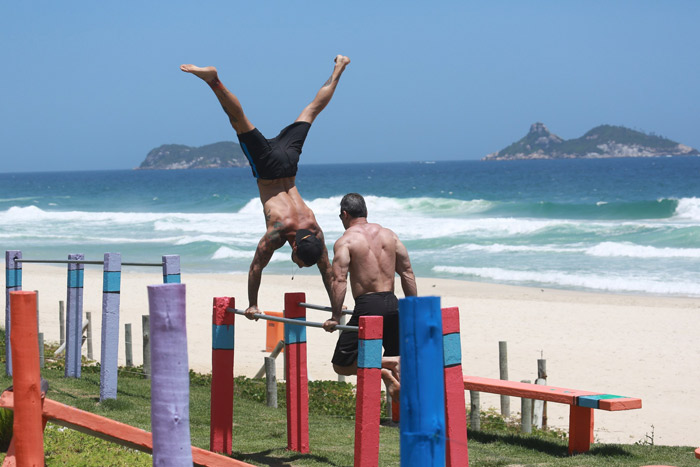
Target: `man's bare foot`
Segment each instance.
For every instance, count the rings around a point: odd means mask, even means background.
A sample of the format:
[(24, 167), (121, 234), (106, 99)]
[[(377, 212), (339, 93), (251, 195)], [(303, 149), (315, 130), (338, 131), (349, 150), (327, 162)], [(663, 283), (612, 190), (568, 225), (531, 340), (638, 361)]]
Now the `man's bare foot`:
[(398, 402), (400, 395), (400, 384), (398, 380), (394, 377), (392, 371), (386, 368), (382, 368), (381, 372), (381, 376), (383, 381), (386, 386), (387, 391), (393, 400)]
[(336, 67), (340, 67), (341, 71), (344, 70), (345, 67), (350, 64), (350, 60), (349, 57), (341, 55), (337, 55), (334, 60), (335, 64), (336, 62)]
[(204, 67), (200, 67), (190, 64), (184, 64), (179, 67), (182, 71), (193, 74), (208, 83), (218, 80), (218, 76), (216, 68), (212, 66)]

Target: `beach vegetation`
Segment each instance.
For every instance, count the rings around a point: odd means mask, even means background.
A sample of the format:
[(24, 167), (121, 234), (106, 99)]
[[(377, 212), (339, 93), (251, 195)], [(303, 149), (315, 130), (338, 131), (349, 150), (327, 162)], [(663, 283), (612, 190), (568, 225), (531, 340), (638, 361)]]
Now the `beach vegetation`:
[[(355, 387), (351, 384), (332, 381), (314, 381), (309, 383), (309, 431), (311, 454), (301, 454), (287, 450), (285, 396), (285, 382), (278, 382), (278, 408), (267, 407), (265, 380), (235, 377), (234, 393), (233, 457), (255, 465), (290, 465), (347, 466), (353, 464), (354, 434)], [(558, 430), (535, 430), (529, 435), (520, 434), (518, 417), (504, 419), (494, 408), (481, 411), (481, 431), (468, 430), (470, 465), (474, 467), (511, 465), (574, 466), (636, 466), (648, 464), (659, 464), (679, 466), (696, 465), (692, 447), (672, 447), (641, 443), (625, 445), (595, 443), (588, 453), (568, 457), (566, 433)], [(145, 377), (142, 367), (119, 368), (118, 396), (116, 400), (99, 401), (100, 364), (88, 362), (82, 367), (81, 378), (65, 378), (62, 360), (48, 360), (41, 374), (49, 383), (48, 398), (150, 431), (150, 381)], [(44, 435), (46, 465), (99, 466), (152, 466), (151, 455), (48, 422)], [(190, 372), (190, 427), (192, 445), (207, 449), (209, 445), (210, 397), (211, 376)], [(380, 426), (380, 466), (400, 466), (400, 433), (398, 425), (383, 417)], [(0, 386), (7, 387), (13, 383), (2, 371)], [(4, 365), (4, 342), (0, 342), (0, 363)], [(56, 346), (46, 346), (45, 355), (51, 355)], [(4, 459), (7, 446), (3, 446), (0, 461)]]

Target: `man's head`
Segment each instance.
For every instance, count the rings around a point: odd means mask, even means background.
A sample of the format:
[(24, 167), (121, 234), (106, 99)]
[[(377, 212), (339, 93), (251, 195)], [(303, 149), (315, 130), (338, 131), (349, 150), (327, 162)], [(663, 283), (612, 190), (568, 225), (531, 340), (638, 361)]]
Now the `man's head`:
[(311, 266), (317, 263), (323, 252), (323, 245), (321, 240), (311, 231), (304, 229), (300, 229), (296, 231), (295, 242), (295, 248), (293, 248), (292, 259), (299, 267)]
[(341, 199), (340, 208), (341, 220), (343, 216), (344, 211), (352, 218), (356, 218), (367, 217), (367, 210), (364, 198), (359, 193), (348, 193)]

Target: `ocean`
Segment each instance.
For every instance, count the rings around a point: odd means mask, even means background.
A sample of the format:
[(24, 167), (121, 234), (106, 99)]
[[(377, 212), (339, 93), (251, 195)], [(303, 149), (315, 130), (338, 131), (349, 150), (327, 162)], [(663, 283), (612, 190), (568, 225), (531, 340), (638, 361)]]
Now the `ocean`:
[[(407, 247), (416, 276), (581, 290), (700, 297), (700, 157), (507, 161), (493, 162), (465, 161), (308, 165), (302, 159), (296, 181), (300, 192), (323, 228), (331, 257), (333, 243), (343, 232), (338, 216), (340, 198), (347, 192), (360, 192), (367, 200), (370, 222), (377, 222), (395, 231)], [(87, 259), (102, 260), (104, 252), (120, 252), (124, 261), (159, 262), (162, 254), (180, 254), (183, 278), (194, 273), (246, 273), (264, 226), (261, 202), (249, 168), (203, 170), (0, 173), (0, 243), (5, 249), (22, 250), (24, 259), (66, 259), (69, 253), (84, 253)], [(265, 271), (292, 275), (289, 245), (277, 251)], [(318, 274), (316, 268), (300, 270), (296, 274)]]

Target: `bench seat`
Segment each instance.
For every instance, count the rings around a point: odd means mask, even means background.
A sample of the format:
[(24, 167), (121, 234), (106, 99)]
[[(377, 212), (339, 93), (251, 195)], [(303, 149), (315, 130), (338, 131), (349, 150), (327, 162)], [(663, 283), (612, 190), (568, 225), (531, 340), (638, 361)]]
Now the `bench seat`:
[(534, 384), (471, 376), (464, 375), (463, 379), (465, 390), (477, 391), (523, 398), (541, 400), (570, 405), (569, 436), (569, 454), (585, 452), (589, 450), (594, 438), (593, 433), (594, 422), (593, 409), (616, 411), (638, 409), (642, 407), (642, 399), (623, 396)]

